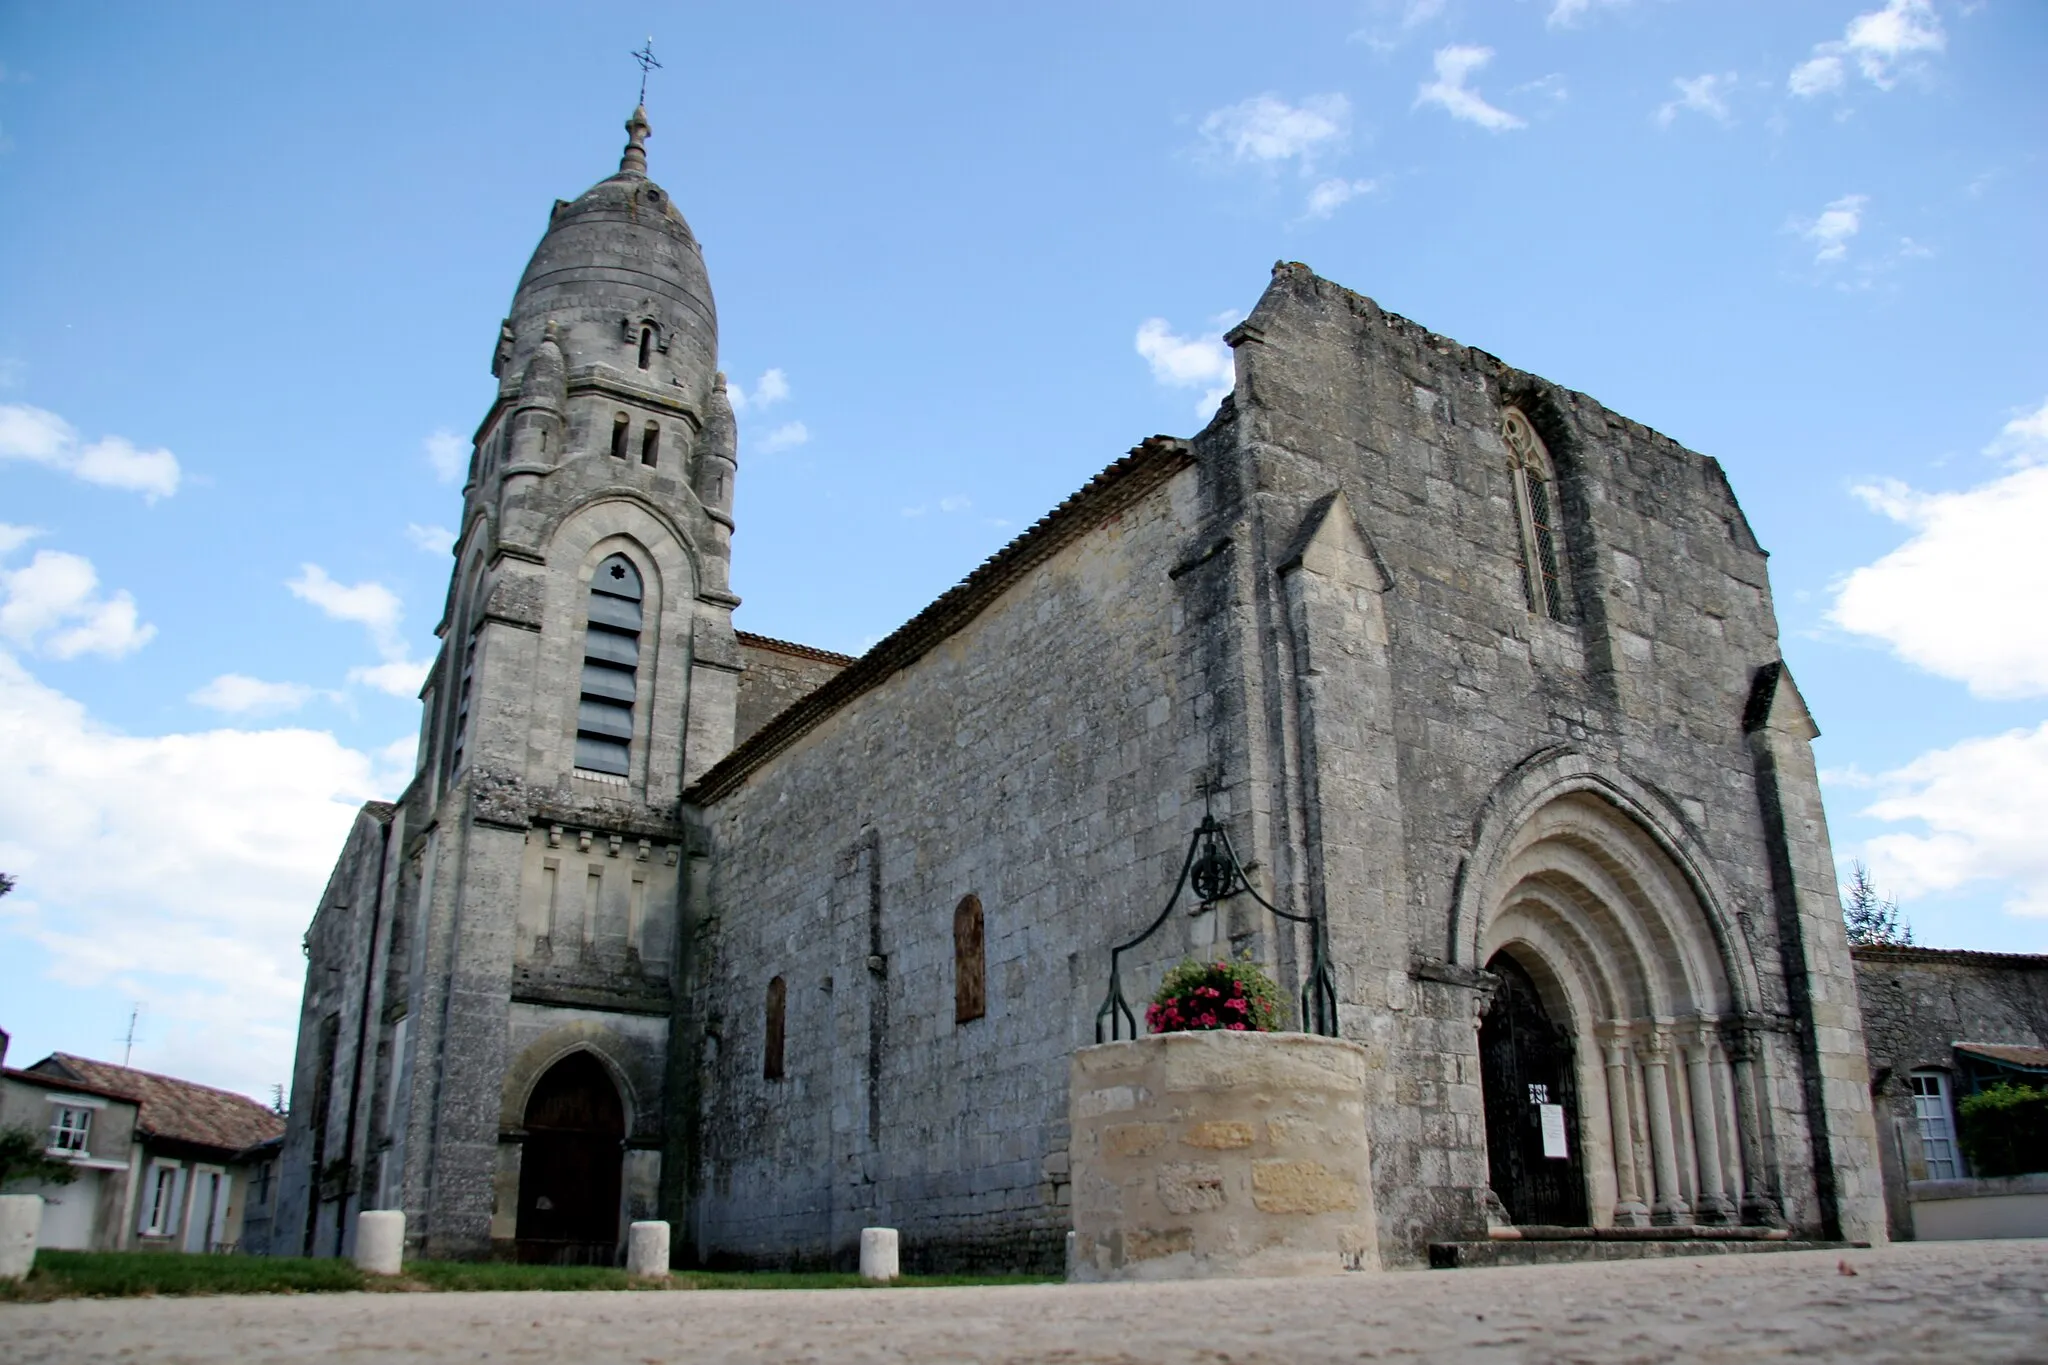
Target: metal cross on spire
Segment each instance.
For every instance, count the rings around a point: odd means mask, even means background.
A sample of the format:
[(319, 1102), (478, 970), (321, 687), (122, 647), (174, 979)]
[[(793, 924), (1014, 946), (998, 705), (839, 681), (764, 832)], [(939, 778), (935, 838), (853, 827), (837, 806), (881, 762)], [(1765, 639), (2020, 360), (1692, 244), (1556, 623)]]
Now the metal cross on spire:
[(642, 49), (634, 51), (631, 55), (641, 68), (642, 74), (639, 103), (644, 108), (647, 77), (652, 69), (661, 69), (662, 65), (655, 57), (652, 51), (652, 37), (649, 35)]

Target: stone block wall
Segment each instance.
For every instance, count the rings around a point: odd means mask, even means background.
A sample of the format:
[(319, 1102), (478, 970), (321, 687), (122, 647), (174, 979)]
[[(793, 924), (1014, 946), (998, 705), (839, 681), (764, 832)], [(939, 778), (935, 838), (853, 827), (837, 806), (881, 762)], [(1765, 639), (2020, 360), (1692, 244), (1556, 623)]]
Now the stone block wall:
[(1929, 1179), (1909, 1079), (1915, 1070), (1936, 1070), (1947, 1077), (1952, 1098), (1961, 1095), (1955, 1042), (2048, 1047), (2048, 955), (1996, 954), (1908, 947), (1868, 946), (1852, 949), (1878, 1119), (1886, 1207), (1893, 1237), (1915, 1236), (1908, 1184)]
[[(845, 705), (706, 809), (712, 878), (691, 991), (704, 1015), (701, 1175), (693, 1234), (704, 1256), (764, 1260), (843, 1260), (864, 1223), (901, 1228), (906, 1263), (1059, 1265), (1066, 1228), (1066, 1056), (1092, 1038), (1111, 943), (1141, 929), (1171, 892), (1200, 809), (1198, 785), (1211, 760), (1205, 655), (1169, 577), (1199, 516), (1198, 478), (1187, 469), (1100, 522), (1004, 590), (973, 619), (888, 680)], [(985, 908), (986, 1016), (956, 1023), (954, 909), (971, 893)], [(1137, 1000), (1204, 927), (1176, 924), (1127, 968), (1126, 990)], [(771, 977), (785, 983), (785, 1074), (764, 1079), (765, 1003)]]
[(849, 657), (738, 631), (736, 635), (744, 671), (739, 678), (734, 736), (734, 746), (743, 743), (775, 716), (842, 671), (853, 660)]

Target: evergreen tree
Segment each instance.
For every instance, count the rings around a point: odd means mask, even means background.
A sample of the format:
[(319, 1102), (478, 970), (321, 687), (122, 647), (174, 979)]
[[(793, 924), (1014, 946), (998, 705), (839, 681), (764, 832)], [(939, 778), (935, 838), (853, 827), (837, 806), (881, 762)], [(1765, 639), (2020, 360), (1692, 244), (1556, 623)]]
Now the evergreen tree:
[(1885, 898), (1877, 889), (1866, 865), (1859, 861), (1852, 864), (1852, 878), (1844, 896), (1843, 909), (1849, 944), (1857, 946), (1913, 946), (1912, 931), (1895, 898)]

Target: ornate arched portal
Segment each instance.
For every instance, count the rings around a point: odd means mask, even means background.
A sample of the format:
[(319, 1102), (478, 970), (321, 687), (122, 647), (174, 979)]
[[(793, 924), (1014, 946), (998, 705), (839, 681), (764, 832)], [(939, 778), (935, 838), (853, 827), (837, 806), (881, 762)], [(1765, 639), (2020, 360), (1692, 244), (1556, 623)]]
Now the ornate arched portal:
[(601, 1061), (589, 1051), (578, 1049), (555, 1064), (537, 1082), (525, 1110), (518, 1199), (517, 1250), (521, 1262), (564, 1264), (612, 1264), (617, 1252), (625, 1115), (618, 1089)]
[[(1490, 1175), (1511, 1187), (1494, 1192), (1519, 1221), (1547, 1221), (1563, 1213), (1584, 1221), (1635, 1225), (1732, 1224), (1764, 1173), (1756, 1169), (1754, 1048), (1738, 1021), (1748, 1007), (1747, 978), (1730, 953), (1725, 928), (1701, 897), (1701, 880), (1667, 831), (1655, 832), (1623, 793), (1579, 782), (1545, 792), (1493, 843), (1472, 919), (1469, 962), (1490, 967), (1501, 983), (1481, 1025), (1482, 1084), (1486, 1091)], [(1564, 1082), (1521, 1075), (1549, 1066)], [(1523, 1041), (1505, 1045), (1501, 1030), (1517, 1028)], [(1580, 1186), (1560, 1195), (1560, 1181)]]

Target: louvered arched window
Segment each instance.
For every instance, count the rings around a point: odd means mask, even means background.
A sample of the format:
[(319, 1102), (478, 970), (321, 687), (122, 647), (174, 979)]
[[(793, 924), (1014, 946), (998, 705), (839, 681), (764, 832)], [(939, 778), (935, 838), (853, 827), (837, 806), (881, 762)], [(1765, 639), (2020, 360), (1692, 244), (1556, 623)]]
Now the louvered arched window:
[(1557, 545), (1555, 469), (1546, 448), (1524, 413), (1511, 407), (1504, 418), (1503, 439), (1509, 452), (1526, 600), (1531, 611), (1561, 622), (1565, 618)]
[(575, 766), (588, 771), (623, 776), (629, 773), (630, 745), (633, 737), (643, 593), (641, 574), (625, 555), (612, 555), (599, 564), (592, 579), (578, 712)]

